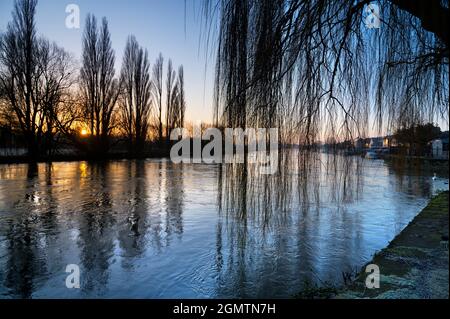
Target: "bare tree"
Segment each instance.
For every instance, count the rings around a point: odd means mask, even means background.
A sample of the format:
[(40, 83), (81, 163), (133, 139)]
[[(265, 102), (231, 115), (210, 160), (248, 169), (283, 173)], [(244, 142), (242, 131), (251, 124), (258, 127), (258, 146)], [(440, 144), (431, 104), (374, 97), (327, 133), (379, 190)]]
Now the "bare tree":
[(23, 134), (28, 144), (28, 154), (32, 160), (52, 149), (52, 143), (56, 128), (57, 114), (63, 97), (72, 83), (71, 78), (72, 73), (70, 56), (62, 49), (45, 39), (37, 37), (35, 25), (36, 0), (18, 0), (15, 4), (13, 14), (13, 21), (8, 24), (7, 31), (1, 36), (0, 47), (0, 81), (1, 91), (4, 92), (5, 106), (10, 110), (6, 112), (13, 115), (19, 126), (19, 131)]
[(170, 135), (170, 132), (173, 128), (178, 127), (179, 119), (180, 111), (179, 113), (180, 106), (179, 101), (180, 103), (179, 96), (179, 83), (175, 82), (171, 92), (169, 93), (170, 101), (170, 111), (168, 114), (168, 127), (170, 128), (169, 133)]
[(61, 129), (61, 119), (73, 119), (77, 116), (72, 111), (73, 104), (68, 104), (71, 94), (70, 89), (73, 83), (73, 76), (74, 71), (73, 60), (69, 54), (55, 44), (51, 44), (48, 40), (42, 39), (39, 42), (39, 50), (38, 67), (40, 75), (39, 79), (35, 81), (35, 91), (38, 92), (36, 102), (42, 106), (43, 110), (41, 120), (45, 128), (45, 137), (43, 146), (48, 156), (53, 154), (55, 146), (55, 137), (59, 137), (65, 133)]
[(135, 100), (134, 96), (135, 92), (134, 88), (135, 86), (135, 79), (137, 51), (139, 50), (138, 44), (134, 36), (130, 36), (127, 41), (124, 53), (120, 78), (122, 90), (122, 94), (119, 100), (121, 119), (121, 127), (127, 137), (129, 152), (132, 152), (134, 130), (135, 110)]
[(123, 89), (123, 95), (120, 101), (120, 107), (122, 119), (122, 126), (128, 137), (129, 145), (130, 152), (142, 151), (148, 132), (152, 102), (151, 95), (151, 89), (152, 85), (150, 75), (150, 65), (147, 51), (140, 47), (134, 36), (130, 36), (126, 45), (121, 74), (121, 81)]
[(166, 84), (166, 138), (168, 139), (172, 128), (173, 118), (173, 110), (174, 104), (175, 98), (174, 100), (173, 93), (177, 91), (174, 88), (176, 77), (176, 73), (173, 69), (172, 63), (171, 59), (169, 59), (168, 64)]
[(152, 107), (152, 100), (151, 89), (152, 85), (150, 73), (150, 64), (147, 51), (140, 47), (137, 58), (135, 79), (136, 95), (136, 109), (135, 124), (136, 144), (137, 150), (142, 150), (148, 134), (149, 124)]
[(186, 103), (185, 101), (184, 82), (184, 75), (183, 66), (180, 66), (178, 70), (178, 77), (173, 70), (171, 61), (169, 60), (168, 72), (166, 85), (167, 95), (167, 100), (166, 135), (170, 134), (171, 130), (176, 127), (183, 127), (184, 123)]
[(178, 114), (179, 114), (177, 118), (177, 127), (184, 127), (185, 115), (186, 105), (184, 87), (184, 73), (183, 66), (181, 65), (178, 70)]
[(109, 137), (113, 128), (113, 114), (120, 91), (118, 80), (114, 78), (115, 72), (114, 66), (115, 56), (111, 43), (110, 35), (106, 18), (102, 18), (102, 24), (98, 29), (96, 17), (89, 14), (87, 18), (83, 38), (83, 63), (80, 75), (80, 85), (84, 96), (83, 107), (90, 131), (95, 143), (93, 150), (97, 153), (104, 153), (108, 151), (109, 145)]
[(164, 60), (162, 54), (160, 53), (153, 67), (153, 90), (152, 90), (156, 104), (157, 108), (158, 124), (158, 138), (160, 143), (162, 142), (163, 128), (162, 109), (163, 81), (163, 64)]

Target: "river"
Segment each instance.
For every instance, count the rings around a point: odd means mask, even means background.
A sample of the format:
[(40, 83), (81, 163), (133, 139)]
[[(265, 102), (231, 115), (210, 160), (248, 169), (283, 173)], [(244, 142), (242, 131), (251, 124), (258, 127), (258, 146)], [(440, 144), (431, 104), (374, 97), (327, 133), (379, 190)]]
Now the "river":
[[(383, 161), (354, 158), (347, 160), (322, 154), (305, 170), (289, 170), (283, 186), (278, 179), (266, 184), (269, 177), (251, 182), (252, 176), (245, 174), (245, 180), (228, 175), (218, 164), (173, 164), (169, 160), (113, 161), (102, 163), (76, 162), (0, 165), (0, 298), (255, 298), (290, 297), (299, 291), (306, 282), (341, 284), (342, 272), (360, 268), (379, 250), (385, 247), (426, 205), (430, 197), (440, 189), (448, 189), (448, 178), (432, 179), (432, 175), (397, 168)], [(77, 264), (80, 269), (80, 289), (67, 289), (65, 282), (68, 275), (65, 271), (67, 264)]]

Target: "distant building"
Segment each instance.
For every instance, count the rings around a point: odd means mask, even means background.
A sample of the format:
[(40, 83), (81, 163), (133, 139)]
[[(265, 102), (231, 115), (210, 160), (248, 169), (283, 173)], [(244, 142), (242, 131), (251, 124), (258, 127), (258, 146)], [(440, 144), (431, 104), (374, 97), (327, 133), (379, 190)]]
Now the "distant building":
[(431, 155), (433, 158), (442, 159), (448, 159), (449, 157), (449, 131), (442, 133), (440, 137), (431, 141), (430, 143), (431, 145)]
[(371, 138), (370, 141), (369, 148), (374, 149), (383, 148), (383, 146), (384, 138), (382, 137), (373, 137), (375, 138)]
[(395, 137), (391, 135), (389, 136), (385, 136), (383, 139), (383, 148), (387, 148), (389, 149), (398, 147), (398, 143)]
[(354, 147), (356, 151), (361, 151), (365, 149), (369, 148), (370, 142), (370, 138), (359, 138), (354, 141)]

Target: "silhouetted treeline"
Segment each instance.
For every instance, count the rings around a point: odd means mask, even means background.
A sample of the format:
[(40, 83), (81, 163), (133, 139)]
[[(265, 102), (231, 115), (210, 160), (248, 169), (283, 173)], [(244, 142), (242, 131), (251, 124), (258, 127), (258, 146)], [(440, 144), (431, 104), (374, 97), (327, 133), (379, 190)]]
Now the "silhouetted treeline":
[[(106, 17), (99, 23), (96, 17), (89, 14), (84, 27), (82, 45), (81, 67), (78, 71), (73, 56), (57, 45), (37, 33), (35, 22), (37, 0), (16, 0), (7, 30), (0, 35), (0, 125), (8, 138), (0, 148), (20, 146), (25, 148), (29, 159), (50, 158), (64, 151), (97, 158), (108, 157), (114, 147), (128, 156), (148, 156), (153, 150), (161, 155), (167, 147), (166, 138), (173, 127), (183, 127), (186, 107), (184, 88), (184, 75), (182, 65), (176, 73), (169, 59), (165, 94), (162, 86), (164, 61), (161, 53), (152, 68), (147, 50), (141, 46), (133, 35), (129, 36), (125, 49), (120, 74), (116, 75), (115, 65), (115, 55)], [(163, 97), (165, 97), (165, 111), (163, 115)]]
[(434, 126), (431, 122), (426, 124), (421, 124), (415, 125), (408, 127), (401, 128), (395, 132), (394, 136), (400, 145), (403, 152), (409, 155), (416, 155), (420, 156), (425, 154), (429, 154), (431, 146), (430, 144), (432, 140), (437, 139), (442, 133), (440, 127)]

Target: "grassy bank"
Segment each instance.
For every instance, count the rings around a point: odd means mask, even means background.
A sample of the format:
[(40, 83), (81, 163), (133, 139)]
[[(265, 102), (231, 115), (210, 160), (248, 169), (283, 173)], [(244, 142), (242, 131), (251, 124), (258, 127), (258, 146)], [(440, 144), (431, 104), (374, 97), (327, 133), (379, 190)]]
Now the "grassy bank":
[(380, 269), (380, 289), (367, 289), (365, 285), (366, 275), (364, 267), (353, 283), (337, 295), (338, 298), (449, 298), (449, 263), (448, 242), (449, 220), (449, 191), (441, 193), (432, 199), (429, 203), (399, 235), (384, 249), (375, 255), (373, 259), (369, 264), (377, 264)]

